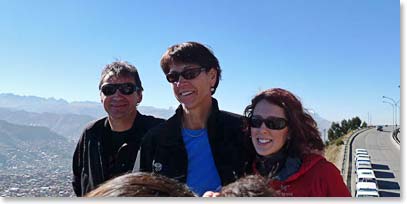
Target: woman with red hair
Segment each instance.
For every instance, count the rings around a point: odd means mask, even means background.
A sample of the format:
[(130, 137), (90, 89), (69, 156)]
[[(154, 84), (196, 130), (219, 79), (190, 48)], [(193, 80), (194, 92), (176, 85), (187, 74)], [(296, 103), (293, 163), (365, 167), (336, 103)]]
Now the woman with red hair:
[(277, 192), (279, 196), (310, 197), (351, 197), (350, 193), (342, 178), (338, 169), (330, 162), (323, 157), (324, 144), (317, 129), (317, 125), (313, 118), (304, 110), (302, 104), (293, 94), (286, 90), (278, 88), (264, 90), (258, 94), (252, 99), (251, 104), (247, 106), (244, 112), (247, 126), (247, 132), (251, 138), (256, 154), (256, 158), (253, 164), (253, 169), (255, 173), (260, 174), (269, 179), (269, 186)]

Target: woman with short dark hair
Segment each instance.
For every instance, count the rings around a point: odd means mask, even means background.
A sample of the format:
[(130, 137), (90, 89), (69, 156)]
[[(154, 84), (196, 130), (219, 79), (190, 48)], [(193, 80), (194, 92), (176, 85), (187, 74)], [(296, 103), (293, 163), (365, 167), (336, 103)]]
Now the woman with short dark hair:
[(161, 60), (161, 66), (167, 80), (171, 86), (175, 97), (180, 104), (173, 116), (166, 122), (147, 133), (141, 148), (141, 160), (140, 170), (143, 171), (159, 173), (187, 184), (193, 191), (200, 195), (207, 191), (219, 191), (221, 187), (234, 181), (245, 174), (246, 167), (250, 167), (250, 162), (244, 148), (244, 136), (242, 130), (242, 116), (228, 112), (219, 109), (217, 100), (212, 97), (219, 83), (221, 71), (218, 60), (210, 49), (198, 42), (187, 42), (175, 45), (167, 49)]

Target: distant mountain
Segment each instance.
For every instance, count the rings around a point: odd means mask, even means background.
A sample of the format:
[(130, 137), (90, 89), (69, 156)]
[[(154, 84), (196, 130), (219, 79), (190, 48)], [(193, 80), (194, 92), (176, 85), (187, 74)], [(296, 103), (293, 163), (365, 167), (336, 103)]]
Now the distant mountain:
[[(5, 94), (0, 94), (0, 107), (7, 108), (7, 110), (0, 110), (0, 119), (6, 120), (13, 123), (19, 124), (44, 126), (70, 139), (77, 139), (77, 138), (85, 125), (92, 120), (105, 116), (106, 114), (101, 103), (93, 102), (72, 102), (70, 103), (62, 99), (44, 98), (33, 96), (21, 96), (9, 93)], [(138, 109), (141, 113), (167, 119), (175, 113), (174, 108), (163, 109), (150, 106), (139, 106)], [(330, 128), (331, 122), (319, 116), (316, 112), (310, 111), (311, 115), (317, 123), (322, 138), (324, 141), (324, 128), (326, 131), (325, 136), (327, 139), (327, 130)]]
[[(43, 98), (34, 96), (21, 96), (9, 93), (2, 93), (0, 96), (0, 107), (6, 108), (10, 108), (16, 110), (23, 110), (28, 112), (41, 113), (71, 114), (78, 115), (87, 115), (93, 118), (98, 118), (106, 116), (106, 112), (105, 112), (101, 103), (93, 102), (85, 101), (87, 102), (72, 102), (70, 103), (62, 99), (47, 98)], [(162, 109), (149, 106), (139, 106), (138, 109), (141, 113), (167, 119), (174, 114), (174, 110), (172, 108), (166, 109)]]
[[(32, 126), (41, 126), (46, 127), (55, 132), (68, 138), (76, 141), (81, 133), (86, 124), (96, 119), (106, 116), (106, 114), (101, 103), (93, 102), (74, 102), (70, 103), (62, 99), (44, 98), (33, 96), (22, 96), (11, 94), (0, 94), (0, 119), (16, 124)], [(166, 109), (162, 109), (149, 106), (139, 106), (138, 109), (141, 113), (167, 119), (174, 114), (174, 110), (172, 108)]]
[(29, 112), (22, 110), (16, 110), (8, 108), (0, 108), (0, 119), (12, 123), (21, 125), (32, 126), (39, 126), (46, 127), (55, 132), (69, 139), (76, 141), (81, 133), (86, 124), (93, 120), (97, 119), (88, 115), (68, 114), (44, 113), (39, 113)]
[(10, 108), (18, 110), (24, 110), (29, 112), (42, 113), (49, 112), (47, 113), (67, 114), (71, 114), (86, 115), (91, 116), (95, 118), (101, 117), (105, 115), (103, 108), (100, 103), (92, 102), (74, 102), (70, 103), (62, 99), (47, 98), (43, 98), (34, 96), (21, 96), (8, 93), (4, 94), (0, 94), (0, 107), (6, 108)]
[(332, 122), (325, 119), (320, 116), (316, 113), (314, 112), (310, 112), (310, 113), (313, 118), (317, 123), (318, 129), (321, 135), (322, 140), (325, 142), (327, 139), (328, 141), (328, 131), (330, 127)]

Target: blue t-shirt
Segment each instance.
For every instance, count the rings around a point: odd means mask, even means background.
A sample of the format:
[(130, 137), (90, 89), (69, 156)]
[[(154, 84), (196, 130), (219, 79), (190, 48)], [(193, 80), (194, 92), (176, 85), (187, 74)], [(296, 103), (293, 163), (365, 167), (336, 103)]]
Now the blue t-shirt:
[(219, 191), (221, 187), (221, 181), (216, 168), (208, 138), (207, 129), (192, 130), (183, 128), (182, 131), (183, 140), (185, 144), (187, 152), (188, 158), (187, 184), (191, 190), (201, 196), (207, 191)]

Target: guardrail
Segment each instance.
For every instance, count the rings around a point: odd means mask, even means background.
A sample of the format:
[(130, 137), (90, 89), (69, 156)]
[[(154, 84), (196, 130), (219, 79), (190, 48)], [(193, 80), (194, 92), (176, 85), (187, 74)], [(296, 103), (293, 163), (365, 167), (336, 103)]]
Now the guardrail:
[(361, 129), (355, 132), (347, 139), (344, 152), (343, 160), (341, 173), (343, 178), (345, 180), (350, 192), (351, 192), (351, 182), (352, 162), (352, 148), (351, 146), (355, 137), (361, 133), (367, 130), (372, 129), (370, 128), (363, 128), (365, 129)]
[(400, 145), (399, 132), (400, 134), (400, 128), (395, 129), (392, 133), (392, 137), (397, 143), (398, 144)]

